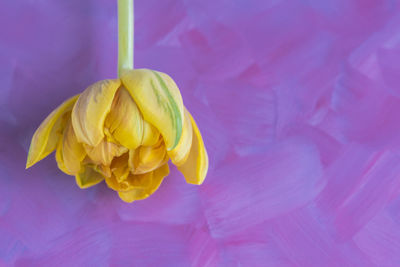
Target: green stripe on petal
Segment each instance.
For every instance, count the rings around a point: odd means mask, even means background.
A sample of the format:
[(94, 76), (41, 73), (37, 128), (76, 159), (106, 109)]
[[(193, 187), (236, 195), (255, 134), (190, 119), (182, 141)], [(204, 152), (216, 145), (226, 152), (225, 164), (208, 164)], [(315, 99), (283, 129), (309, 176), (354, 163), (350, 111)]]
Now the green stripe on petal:
[(173, 80), (167, 74), (145, 69), (137, 69), (126, 71), (120, 76), (123, 84), (129, 92), (142, 113), (144, 119), (155, 127), (163, 136), (167, 149), (170, 150), (176, 147), (182, 135), (182, 126), (184, 110), (182, 98), (178, 88)]
[(192, 143), (193, 134), (191, 118), (189, 113), (185, 108), (185, 118), (183, 128), (182, 135), (177, 146), (173, 149), (167, 152), (170, 157), (172, 162), (177, 166), (179, 166), (183, 164), (186, 160), (188, 158)]
[[(157, 72), (153, 71), (152, 70), (153, 73), (156, 77), (164, 92), (167, 97), (169, 105), (165, 105), (165, 107), (169, 114), (173, 118), (172, 122), (174, 123), (174, 127), (178, 130), (176, 130), (176, 135), (175, 142), (173, 145), (172, 149), (176, 147), (181, 137), (182, 133), (182, 117), (178, 107), (171, 94), (167, 86), (162, 78)], [(157, 91), (155, 88), (154, 84), (152, 83), (153, 90), (154, 90), (158, 100), (159, 100), (159, 94), (158, 96)], [(160, 101), (162, 106), (164, 104)]]

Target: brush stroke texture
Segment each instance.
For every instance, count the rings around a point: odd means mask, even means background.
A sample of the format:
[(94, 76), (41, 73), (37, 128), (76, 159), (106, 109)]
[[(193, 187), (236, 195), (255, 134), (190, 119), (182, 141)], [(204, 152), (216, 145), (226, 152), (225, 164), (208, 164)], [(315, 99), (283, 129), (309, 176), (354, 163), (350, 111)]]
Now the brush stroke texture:
[(115, 1), (103, 0), (36, 1), (26, 0), (3, 0), (0, 6), (0, 266), (332, 266), (400, 266), (400, 10), (398, 0), (341, 0), (331, 1), (309, 0), (136, 0), (135, 65), (167, 72), (176, 80), (185, 101), (201, 129), (210, 159), (210, 171), (203, 185), (199, 187), (186, 184), (182, 176), (175, 168), (156, 193), (148, 199), (130, 204), (123, 203), (104, 184), (82, 191), (74, 184), (74, 179), (59, 172), (52, 156), (28, 170), (24, 169), (30, 139), (38, 124), (63, 100), (78, 93), (97, 80), (115, 77), (117, 58), (117, 11)]

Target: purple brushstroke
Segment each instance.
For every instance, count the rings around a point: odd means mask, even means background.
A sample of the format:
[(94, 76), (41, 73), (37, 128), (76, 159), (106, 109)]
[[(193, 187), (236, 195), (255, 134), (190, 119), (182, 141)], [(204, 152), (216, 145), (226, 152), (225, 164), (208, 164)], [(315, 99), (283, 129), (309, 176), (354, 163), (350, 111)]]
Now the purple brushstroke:
[(170, 74), (180, 86), (185, 103), (196, 119), (204, 137), (210, 159), (210, 171), (204, 185), (199, 187), (186, 184), (180, 173), (174, 168), (159, 190), (147, 200), (126, 205), (103, 184), (87, 190), (80, 190), (74, 183), (74, 179), (59, 172), (52, 156), (29, 170), (24, 169), (27, 151), (32, 134), (46, 115), (66, 98), (79, 92), (95, 81), (116, 76), (117, 35), (116, 2), (103, 0), (36, 1), (22, 0), (18, 1), (4, 0), (0, 5), (0, 266), (400, 266), (400, 27), (399, 2), (387, 0), (343, 0), (331, 1), (309, 0), (254, 0), (250, 1), (204, 0), (156, 0), (136, 1), (136, 66), (156, 69)]

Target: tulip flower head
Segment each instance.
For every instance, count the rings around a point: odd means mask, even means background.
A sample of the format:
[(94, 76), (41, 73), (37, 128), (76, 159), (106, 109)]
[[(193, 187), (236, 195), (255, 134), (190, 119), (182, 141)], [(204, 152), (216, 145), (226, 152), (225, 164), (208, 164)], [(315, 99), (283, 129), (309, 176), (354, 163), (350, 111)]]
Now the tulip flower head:
[(118, 192), (119, 197), (126, 202), (143, 199), (155, 192), (169, 172), (169, 159), (184, 176), (187, 182), (193, 184), (200, 184), (204, 181), (208, 167), (208, 156), (199, 130), (192, 116), (184, 106), (180, 92), (173, 79), (166, 74), (148, 69), (132, 69), (123, 71), (118, 79), (104, 80), (94, 83), (80, 94), (65, 101), (44, 120), (33, 135), (28, 155), (27, 169), (55, 150), (58, 167), (66, 174), (75, 176), (76, 183), (81, 188), (88, 188), (105, 180), (108, 187)]
[(179, 89), (171, 77), (163, 73), (147, 69), (133, 69), (133, 0), (118, 0), (118, 79), (104, 80), (94, 83), (79, 95), (70, 98), (53, 111), (42, 123), (33, 135), (28, 155), (26, 167), (30, 167), (51, 153), (56, 149), (56, 159), (59, 169), (69, 175), (75, 176), (76, 183), (82, 189), (96, 185), (104, 180), (111, 189), (115, 190), (123, 201), (130, 202), (146, 198), (155, 192), (169, 172), (169, 159), (184, 176), (187, 182), (193, 184), (200, 184), (204, 181), (208, 168), (208, 156), (199, 130), (192, 116), (184, 106)]

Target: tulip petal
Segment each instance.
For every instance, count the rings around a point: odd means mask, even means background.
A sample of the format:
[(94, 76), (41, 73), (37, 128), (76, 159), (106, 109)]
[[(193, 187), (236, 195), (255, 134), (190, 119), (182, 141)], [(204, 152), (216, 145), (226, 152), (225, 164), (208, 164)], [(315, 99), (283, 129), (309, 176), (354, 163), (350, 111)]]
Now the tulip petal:
[(66, 169), (64, 162), (62, 148), (62, 140), (59, 140), (58, 144), (57, 145), (55, 156), (58, 168), (63, 172), (69, 175), (75, 175), (71, 173)]
[(62, 141), (62, 157), (65, 168), (68, 172), (68, 173), (72, 175), (76, 175), (80, 171), (81, 167), (81, 162), (86, 157), (86, 153), (82, 145), (78, 141), (74, 132), (72, 125), (71, 120), (69, 120), (65, 128)]
[(190, 149), (192, 144), (192, 140), (193, 132), (191, 119), (188, 111), (185, 108), (185, 117), (181, 139), (179, 141), (178, 145), (172, 150), (168, 151), (168, 154), (171, 159), (172, 163), (173, 163), (177, 166), (179, 166), (183, 164), (187, 159), (189, 155)]
[(174, 81), (167, 74), (146, 69), (136, 69), (123, 72), (121, 76), (121, 80), (137, 104), (145, 120), (155, 126), (162, 135), (165, 141), (168, 151), (176, 147), (180, 139), (182, 132), (182, 128), (184, 109), (181, 95), (179, 90)]
[(120, 88), (117, 92), (114, 99), (111, 110), (106, 119), (104, 126), (109, 132), (115, 140), (123, 146), (131, 149), (135, 149), (141, 144), (143, 135), (143, 119), (141, 114), (137, 106), (133, 100), (131, 96), (125, 88)]
[(117, 144), (111, 142), (107, 142), (104, 138), (98, 145), (93, 147), (85, 144), (83, 144), (83, 146), (87, 154), (93, 163), (97, 164), (101, 164), (106, 166), (110, 165), (114, 157), (118, 157), (127, 152), (128, 152), (128, 149)]
[(128, 165), (129, 153), (126, 153), (121, 156), (113, 159), (112, 163), (111, 164), (111, 171), (115, 177), (118, 182), (120, 182), (126, 179), (130, 173), (129, 167)]
[(126, 192), (118, 192), (118, 194), (121, 200), (125, 201), (123, 202), (131, 203), (136, 200), (141, 200), (146, 198), (149, 196), (150, 196), (145, 189), (142, 189), (138, 188), (140, 189), (136, 189)]
[(104, 180), (104, 178), (100, 173), (95, 171), (93, 167), (89, 165), (85, 165), (83, 169), (80, 173), (75, 176), (75, 179), (77, 184), (81, 189), (85, 189), (95, 185), (99, 183)]
[(124, 201), (130, 203), (136, 200), (141, 200), (147, 198), (157, 190), (161, 184), (163, 179), (169, 174), (169, 168), (168, 164), (164, 164), (164, 165), (149, 174), (151, 174), (151, 182), (147, 187), (143, 188), (136, 188), (130, 191), (124, 192), (118, 192), (119, 197)]
[(192, 143), (189, 155), (185, 163), (177, 167), (179, 171), (183, 174), (185, 178), (187, 183), (194, 184), (198, 184), (196, 185), (202, 184), (204, 180), (207, 173), (208, 167), (208, 157), (201, 134), (192, 116), (188, 113), (190, 117), (192, 124), (193, 132), (193, 136)]
[(141, 145), (146, 146), (153, 146), (158, 142), (160, 134), (158, 130), (152, 125), (146, 121), (144, 119), (143, 121), (143, 136), (142, 140)]
[(78, 95), (69, 99), (64, 102), (51, 113), (48, 116), (41, 124), (34, 134), (32, 138), (29, 150), (27, 159), (26, 168), (30, 167), (51, 153), (56, 147), (60, 138), (61, 138), (64, 125), (65, 122), (63, 120), (64, 115), (71, 110), (78, 97)]
[(165, 158), (166, 152), (165, 146), (162, 138), (160, 138), (158, 142), (153, 146), (142, 146), (135, 150), (131, 150), (129, 154), (129, 164), (131, 168), (131, 172), (134, 174), (141, 174), (153, 171), (159, 167)]
[(87, 145), (96, 146), (101, 142), (104, 136), (103, 128), (105, 119), (111, 108), (115, 94), (120, 86), (120, 81), (116, 79), (114, 80), (105, 80), (97, 82), (88, 87), (79, 97), (72, 111), (72, 125), (79, 142), (87, 144)]
[(94, 165), (93, 168), (96, 172), (98, 172), (104, 177), (111, 177), (111, 171), (110, 166), (106, 166), (101, 164), (99, 165)]
[(114, 174), (112, 177), (106, 178), (106, 182), (109, 187), (115, 191), (124, 192), (130, 191), (134, 189), (142, 189), (146, 188), (151, 185), (152, 178), (153, 176), (153, 172), (149, 172), (144, 174), (135, 175), (131, 173), (128, 173), (128, 175), (125, 179), (117, 178)]

